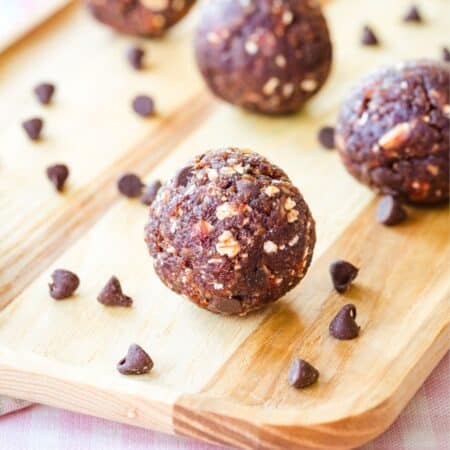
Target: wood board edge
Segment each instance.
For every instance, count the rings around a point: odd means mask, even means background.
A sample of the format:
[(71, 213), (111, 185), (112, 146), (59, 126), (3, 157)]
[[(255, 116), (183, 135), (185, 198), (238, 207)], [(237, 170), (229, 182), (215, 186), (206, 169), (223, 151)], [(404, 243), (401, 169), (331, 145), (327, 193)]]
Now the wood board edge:
[(431, 345), (391, 393), (371, 407), (357, 413), (328, 422), (302, 425), (300, 408), (297, 415), (298, 422), (293, 421), (282, 423), (287, 412), (281, 410), (267, 414), (254, 407), (244, 407), (209, 397), (203, 394), (181, 396), (174, 404), (174, 421), (173, 426), (175, 434), (198, 439), (215, 444), (232, 446), (244, 449), (279, 450), (300, 449), (342, 449), (355, 448), (371, 441), (388, 429), (434, 369), (449, 350), (450, 327), (447, 322), (433, 341)]

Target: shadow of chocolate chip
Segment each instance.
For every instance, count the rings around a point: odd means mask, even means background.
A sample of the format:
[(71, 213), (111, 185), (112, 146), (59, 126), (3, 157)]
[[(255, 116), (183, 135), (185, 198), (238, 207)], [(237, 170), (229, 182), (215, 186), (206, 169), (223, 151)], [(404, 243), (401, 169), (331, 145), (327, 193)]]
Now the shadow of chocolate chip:
[(130, 307), (134, 301), (123, 293), (119, 280), (114, 275), (108, 282), (97, 297), (97, 300), (101, 303), (106, 306), (113, 306)]
[(57, 300), (65, 299), (71, 297), (78, 287), (80, 282), (78, 276), (72, 272), (63, 269), (59, 269), (54, 271), (52, 275), (51, 274), (52, 281), (49, 285), (49, 289), (51, 297)]
[(340, 293), (343, 293), (348, 290), (352, 282), (356, 277), (358, 275), (359, 269), (352, 264), (346, 261), (342, 260), (337, 260), (331, 264), (329, 269), (333, 284), (334, 288)]
[(34, 92), (36, 97), (41, 104), (45, 105), (49, 104), (52, 98), (55, 91), (55, 87), (53, 84), (49, 83), (41, 83), (34, 88)]
[(69, 170), (67, 166), (63, 164), (57, 164), (47, 168), (46, 171), (47, 176), (52, 183), (55, 187), (57, 191), (61, 192), (67, 179), (69, 175)]
[(155, 180), (148, 185), (141, 197), (140, 200), (142, 204), (149, 206), (153, 203), (156, 198), (158, 192), (162, 185), (160, 181), (159, 180)]
[(121, 194), (129, 198), (136, 198), (141, 196), (144, 185), (141, 180), (136, 174), (130, 173), (123, 174), (118, 180), (117, 185), (118, 189)]
[(408, 214), (401, 204), (395, 197), (391, 196), (383, 196), (380, 200), (377, 207), (376, 214), (376, 220), (380, 223), (384, 225), (391, 226), (398, 224), (404, 221), (408, 218)]
[(28, 137), (32, 140), (37, 140), (41, 137), (41, 133), (43, 126), (43, 120), (39, 118), (33, 118), (28, 120), (27, 120), (22, 123), (22, 126), (26, 133)]
[(179, 170), (176, 174), (174, 178), (174, 183), (175, 187), (186, 186), (193, 173), (194, 169), (193, 166), (186, 166)]
[(361, 38), (361, 43), (366, 46), (375, 46), (379, 45), (379, 41), (373, 30), (368, 26), (364, 26)]
[(143, 348), (136, 344), (132, 344), (129, 348), (126, 356), (119, 361), (116, 367), (118, 371), (122, 374), (127, 375), (137, 375), (144, 374), (150, 372), (153, 367), (154, 363), (150, 357)]
[(313, 384), (318, 380), (319, 376), (319, 371), (306, 361), (305, 360), (296, 358), (292, 362), (288, 374), (288, 381), (290, 385), (296, 388), (304, 388), (309, 386)]
[(350, 340), (358, 337), (360, 329), (355, 320), (356, 318), (356, 307), (352, 304), (347, 304), (340, 310), (331, 322), (329, 326), (329, 330), (331, 335), (337, 339), (342, 340)]

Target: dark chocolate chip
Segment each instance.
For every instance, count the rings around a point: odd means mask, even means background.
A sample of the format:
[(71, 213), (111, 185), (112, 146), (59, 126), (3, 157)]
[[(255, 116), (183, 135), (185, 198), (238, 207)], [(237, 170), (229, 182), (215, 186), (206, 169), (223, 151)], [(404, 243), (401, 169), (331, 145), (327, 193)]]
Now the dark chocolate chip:
[(55, 87), (53, 84), (47, 83), (41, 83), (34, 88), (34, 92), (37, 98), (40, 103), (45, 105), (49, 104), (55, 91)]
[(118, 180), (117, 184), (119, 192), (125, 196), (131, 198), (136, 198), (141, 196), (144, 185), (141, 180), (137, 175), (130, 173), (126, 173), (121, 176)]
[(330, 265), (330, 273), (334, 287), (339, 293), (343, 293), (347, 291), (351, 284), (358, 274), (359, 270), (352, 264), (346, 261), (342, 260), (337, 260)]
[(329, 326), (329, 331), (331, 335), (337, 339), (342, 340), (348, 340), (356, 338), (359, 334), (360, 328), (355, 321), (356, 317), (356, 307), (352, 304), (347, 304), (340, 310), (331, 322)]
[(149, 184), (142, 195), (140, 199), (142, 204), (149, 206), (153, 203), (156, 197), (158, 192), (162, 185), (160, 181), (159, 180), (155, 180)]
[(128, 375), (137, 375), (144, 374), (150, 372), (154, 364), (151, 358), (143, 348), (136, 344), (132, 344), (129, 348), (127, 353), (125, 357), (120, 360), (117, 365), (117, 369), (121, 374)]
[(378, 222), (385, 225), (392, 226), (400, 223), (406, 220), (408, 216), (407, 213), (400, 202), (396, 198), (392, 196), (386, 195), (381, 198), (378, 204), (376, 214), (376, 218)]
[(69, 175), (69, 170), (67, 166), (63, 164), (57, 164), (47, 168), (46, 171), (47, 176), (52, 183), (55, 187), (57, 191), (61, 192), (63, 190), (65, 182)]
[(296, 388), (304, 388), (309, 386), (315, 383), (318, 379), (319, 375), (319, 371), (309, 363), (302, 359), (297, 358), (292, 361), (288, 374), (288, 380), (290, 385)]
[(257, 184), (253, 181), (249, 179), (243, 178), (236, 181), (236, 188), (239, 196), (243, 201), (247, 202), (253, 198), (257, 197), (260, 191)]
[(402, 19), (406, 22), (413, 22), (420, 23), (423, 21), (421, 15), (417, 6), (416, 5), (412, 5), (406, 13)]
[(155, 109), (154, 100), (150, 97), (145, 95), (141, 95), (134, 99), (132, 104), (134, 111), (138, 114), (143, 117), (147, 117), (155, 114)]
[(98, 301), (104, 305), (109, 306), (117, 306), (130, 307), (134, 301), (123, 293), (119, 280), (114, 275), (108, 282), (102, 290), (97, 298)]
[(375, 46), (379, 44), (379, 41), (374, 32), (369, 26), (364, 26), (361, 39), (361, 43), (366, 46)]
[(320, 129), (318, 135), (318, 139), (320, 143), (324, 148), (329, 149), (334, 149), (335, 147), (335, 128), (330, 126), (327, 126)]
[(143, 67), (143, 58), (145, 54), (144, 50), (142, 48), (138, 47), (131, 47), (127, 52), (127, 59), (131, 66), (137, 70), (141, 70)]
[(450, 51), (447, 47), (443, 47), (442, 50), (442, 59), (446, 62), (450, 62)]
[(188, 166), (181, 168), (176, 174), (174, 178), (174, 183), (175, 187), (184, 186), (186, 186), (193, 173), (193, 166)]
[(75, 292), (79, 285), (79, 279), (77, 275), (67, 270), (59, 269), (55, 270), (51, 276), (53, 282), (49, 284), (49, 288), (51, 297), (57, 300), (65, 299), (71, 297), (74, 292)]
[(40, 137), (43, 126), (43, 120), (39, 118), (33, 118), (23, 122), (22, 125), (23, 128), (31, 140), (38, 140)]
[(218, 313), (225, 314), (238, 314), (242, 312), (242, 303), (238, 300), (234, 299), (220, 298), (214, 298), (209, 301), (208, 306), (208, 310)]

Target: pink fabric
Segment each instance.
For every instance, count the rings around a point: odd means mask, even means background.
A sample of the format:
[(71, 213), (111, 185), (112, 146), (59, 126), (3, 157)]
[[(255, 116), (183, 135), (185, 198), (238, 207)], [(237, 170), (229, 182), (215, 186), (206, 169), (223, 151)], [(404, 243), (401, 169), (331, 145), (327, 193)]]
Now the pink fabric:
[[(104, 420), (43, 406), (38, 405), (0, 417), (0, 449), (17, 450), (82, 450), (148, 450), (152, 449), (165, 450), (213, 450), (219, 448), (214, 446), (150, 431), (118, 424)], [(390, 429), (374, 441), (364, 446), (363, 450), (450, 450), (450, 357), (448, 353)], [(7, 400), (0, 398), (0, 408), (6, 406)]]

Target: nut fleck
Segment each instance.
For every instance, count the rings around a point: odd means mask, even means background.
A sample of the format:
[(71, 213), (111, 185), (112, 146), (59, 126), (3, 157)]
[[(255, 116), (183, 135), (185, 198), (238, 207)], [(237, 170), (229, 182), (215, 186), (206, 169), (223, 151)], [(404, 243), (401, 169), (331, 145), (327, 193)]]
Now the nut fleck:
[(237, 210), (236, 205), (228, 202), (225, 202), (217, 207), (216, 212), (216, 216), (219, 220), (223, 220), (237, 215), (239, 214), (238, 208)]
[(263, 248), (265, 253), (270, 254), (275, 253), (278, 251), (278, 247), (273, 241), (267, 240), (269, 241), (264, 242)]
[(272, 77), (267, 81), (263, 87), (263, 93), (267, 96), (269, 96), (273, 94), (279, 85), (280, 84), (280, 80), (277, 78), (276, 77)]
[(409, 122), (404, 122), (397, 125), (387, 132), (379, 139), (378, 144), (386, 150), (393, 149), (401, 145), (406, 142), (410, 135), (411, 130), (411, 126)]
[(270, 185), (264, 189), (265, 194), (269, 196), (269, 197), (273, 197), (277, 195), (280, 191), (276, 186)]
[(227, 257), (232, 258), (237, 255), (240, 251), (240, 244), (236, 240), (233, 235), (228, 229), (220, 235), (216, 244), (216, 249), (219, 254), (229, 256)]
[(279, 54), (280, 55), (277, 55), (275, 59), (275, 63), (278, 67), (283, 68), (285, 67), (287, 63), (286, 59), (283, 55)]
[(299, 213), (297, 210), (293, 209), (288, 212), (287, 217), (288, 223), (292, 223), (297, 221), (299, 217)]
[(252, 40), (247, 40), (245, 44), (245, 49), (248, 54), (253, 55), (257, 54), (259, 49), (258, 45)]
[(316, 80), (312, 79), (304, 79), (300, 84), (300, 86), (303, 91), (310, 92), (314, 91), (316, 89), (318, 85)]
[(292, 210), (296, 205), (296, 203), (292, 198), (288, 197), (285, 202), (284, 204), (284, 208), (288, 211)]

